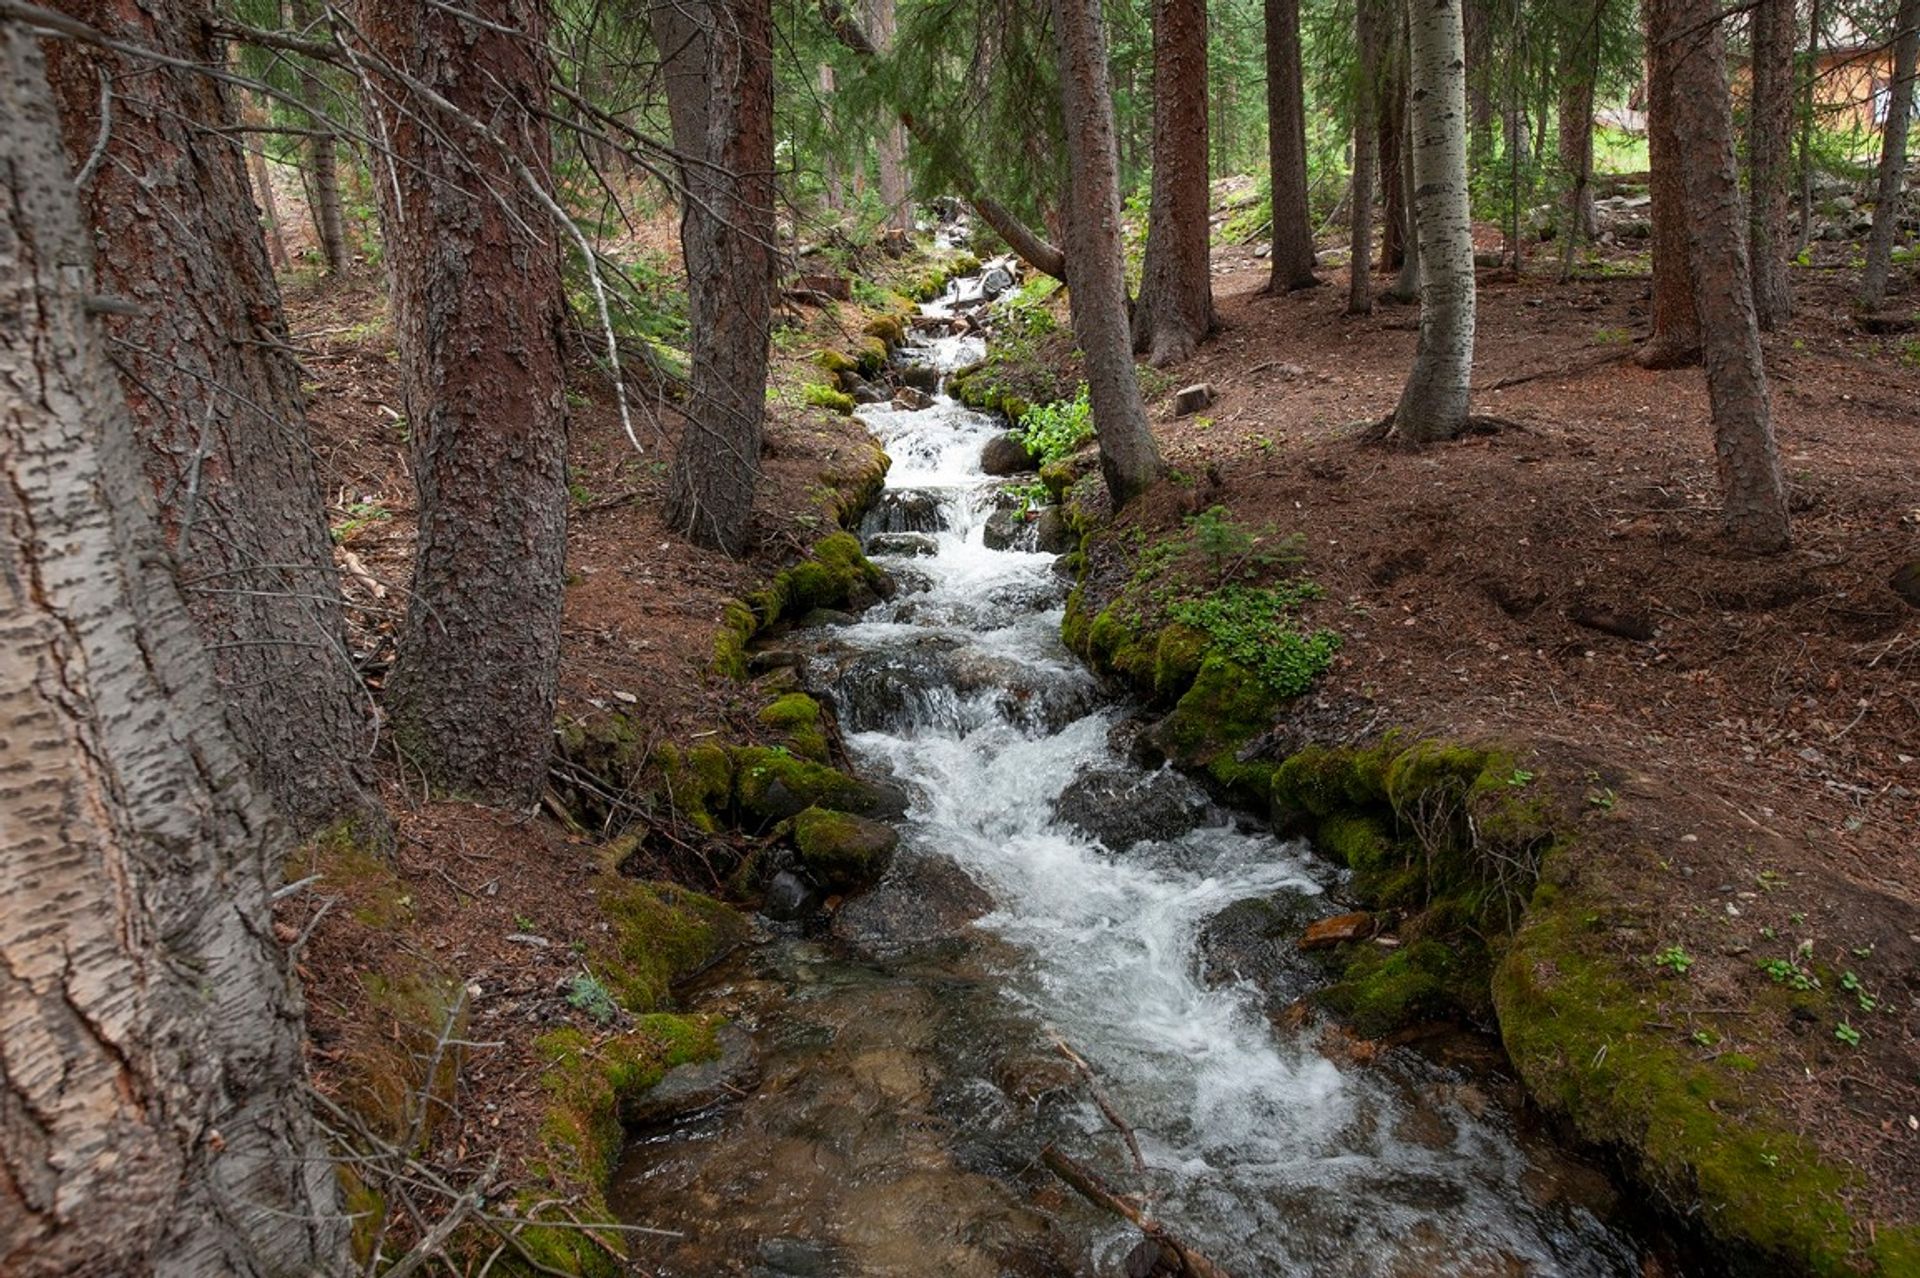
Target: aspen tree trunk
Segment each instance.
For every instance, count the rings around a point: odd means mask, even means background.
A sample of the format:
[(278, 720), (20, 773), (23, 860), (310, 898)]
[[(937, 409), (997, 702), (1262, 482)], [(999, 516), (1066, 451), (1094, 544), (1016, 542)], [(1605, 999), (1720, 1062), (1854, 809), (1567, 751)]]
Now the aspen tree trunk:
[(1133, 316), (1133, 348), (1158, 367), (1188, 358), (1215, 326), (1210, 270), (1207, 90), (1207, 16), (1205, 0), (1155, 0), (1153, 8), (1154, 72), (1151, 200), (1141, 288)]
[(1762, 0), (1751, 16), (1751, 100), (1747, 131), (1749, 174), (1749, 233), (1751, 282), (1757, 320), (1762, 331), (1770, 331), (1786, 323), (1792, 306), (1788, 270), (1788, 221), (1792, 176), (1791, 144), (1794, 109), (1794, 69), (1796, 46), (1796, 0)]
[(1467, 129), (1461, 0), (1412, 0), (1410, 35), (1413, 137), (1414, 199), (1420, 260), (1420, 335), (1414, 365), (1392, 419), (1392, 435), (1408, 442), (1428, 442), (1453, 438), (1467, 426), (1475, 326), (1475, 276), (1467, 181)]
[(396, 161), (392, 179), (378, 183), (419, 506), (418, 536), (410, 601), (386, 695), (397, 742), (435, 784), (476, 799), (521, 805), (535, 800), (544, 784), (551, 746), (564, 584), (567, 431), (562, 358), (563, 299), (553, 221), (525, 176), (549, 181), (550, 151), (546, 121), (528, 109), (547, 100), (546, 11), (540, 0), (470, 0), (460, 8), (481, 22), (411, 0), (369, 0), (364, 29), (378, 56), (491, 128), (493, 138), (425, 102), (401, 83), (386, 86), (403, 107), (382, 109)]
[[(839, 162), (834, 151), (830, 147), (822, 157), (822, 171), (826, 202), (829, 209), (836, 213), (845, 213), (846, 205)], [(837, 90), (833, 65), (823, 62), (818, 65), (818, 90), (823, 101), (822, 111), (827, 123), (831, 127), (833, 112), (830, 99)]]
[(1270, 292), (1281, 293), (1318, 285), (1307, 179), (1304, 100), (1299, 23), (1299, 0), (1265, 0), (1264, 13), (1268, 83), (1269, 155), (1272, 214), (1272, 239)]
[(1686, 208), (1688, 176), (1675, 122), (1678, 107), (1673, 98), (1674, 54), (1649, 36), (1646, 53), (1648, 94), (1647, 109), (1649, 147), (1653, 275), (1652, 334), (1634, 357), (1642, 368), (1666, 369), (1696, 364), (1701, 356), (1701, 328), (1695, 300)]
[(1894, 77), (1890, 89), (1887, 117), (1883, 127), (1875, 207), (1860, 290), (1860, 303), (1868, 309), (1877, 308), (1884, 302), (1893, 246), (1904, 198), (1908, 138), (1914, 95), (1917, 56), (1920, 52), (1920, 0), (1900, 0), (1894, 49)]
[(1149, 424), (1133, 364), (1128, 328), (1118, 169), (1113, 112), (1099, 0), (1052, 0), (1073, 198), (1064, 211), (1064, 242), (1073, 328), (1084, 358), (1104, 481), (1116, 510), (1146, 490), (1164, 469)]
[(1355, 25), (1357, 60), (1353, 113), (1353, 167), (1350, 218), (1349, 294), (1347, 312), (1356, 315), (1370, 314), (1373, 308), (1371, 272), (1375, 145), (1379, 132), (1376, 106), (1379, 70), (1379, 18), (1372, 0), (1356, 0)]
[(655, 6), (652, 14), (657, 44), (672, 52), (665, 71), (670, 115), (683, 185), (681, 238), (689, 276), (691, 376), (684, 431), (673, 460), (668, 516), (672, 527), (698, 544), (738, 556), (747, 549), (763, 432), (774, 271), (772, 20), (768, 0), (689, 0), (687, 4)]
[(1681, 142), (1681, 166), (1688, 176), (1686, 207), (1697, 312), (1700, 317), (1725, 523), (1731, 539), (1745, 550), (1762, 554), (1784, 550), (1789, 542), (1788, 506), (1772, 430), (1769, 396), (1751, 290), (1722, 31), (1717, 0), (1650, 0), (1646, 8), (1650, 45), (1662, 44), (1674, 70), (1671, 98), (1674, 132)]
[(184, 605), (149, 492), (131, 418), (85, 305), (91, 284), (91, 237), (81, 224), (38, 44), (22, 23), (0, 19), (0, 295), (0, 485), (0, 879), (0, 1270), (15, 1278), (157, 1274), (169, 1277), (334, 1273), (346, 1258), (334, 1171), (305, 1104), (301, 999), (271, 928), (267, 899), (289, 841), (226, 727), (205, 645)]
[[(99, 246), (99, 287), (138, 309), (104, 321), (166, 535), (181, 563), (190, 610), (210, 651), (233, 725), (265, 786), (303, 835), (344, 816), (384, 821), (359, 784), (375, 736), (370, 706), (347, 648), (339, 583), (294, 360), (238, 144), (218, 132), (237, 118), (219, 82), (208, 75), (132, 59), (73, 40), (49, 45), (50, 77), (71, 163), (80, 168), (100, 136), (99, 85), (103, 73), (115, 85), (107, 147), (82, 193), (82, 205)], [(203, 66), (226, 64), (206, 33), (203, 9), (188, 0), (152, 0), (137, 6), (106, 0), (72, 0), (64, 10), (106, 36)]]

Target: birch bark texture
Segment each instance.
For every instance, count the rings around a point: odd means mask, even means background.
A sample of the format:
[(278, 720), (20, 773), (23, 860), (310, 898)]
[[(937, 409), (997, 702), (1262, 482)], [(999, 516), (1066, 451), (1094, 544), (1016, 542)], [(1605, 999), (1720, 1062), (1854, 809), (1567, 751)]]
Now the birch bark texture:
[[(554, 223), (531, 183), (551, 181), (549, 133), (539, 109), (547, 100), (546, 11), (540, 0), (477, 0), (459, 9), (404, 0), (368, 0), (364, 29), (376, 55), (412, 83), (382, 80), (367, 116), (386, 122), (393, 162), (377, 180), (419, 509), (411, 595), (385, 696), (396, 742), (433, 784), (478, 800), (514, 805), (532, 803), (544, 785), (551, 748), (565, 574), (567, 421), (563, 387), (562, 333), (565, 314)], [(416, 85), (445, 98), (460, 114), (439, 110)]]
[[(210, 651), (229, 715), (260, 779), (301, 834), (351, 815), (385, 824), (360, 783), (375, 737), (374, 715), (347, 646), (339, 581), (295, 361), (244, 167), (237, 112), (217, 79), (186, 67), (162, 66), (72, 40), (50, 45), (49, 74), (71, 163), (82, 168), (101, 136), (101, 78), (114, 87), (106, 145), (80, 200), (94, 239), (99, 287), (136, 308), (103, 322), (166, 535), (181, 563), (189, 606)], [(204, 66), (224, 66), (199, 7), (187, 0), (73, 0), (63, 10), (111, 39)]]
[(775, 266), (774, 245), (772, 20), (768, 0), (690, 0), (654, 6), (651, 23), (664, 60), (665, 82), (682, 192), (681, 240), (688, 273), (691, 370), (683, 433), (672, 463), (668, 516), (671, 527), (698, 544), (736, 557), (748, 548), (755, 487), (759, 482)]
[(1074, 196), (1065, 209), (1063, 238), (1072, 323), (1084, 360), (1104, 482), (1116, 510), (1150, 487), (1164, 467), (1153, 437), (1135, 372), (1128, 323), (1115, 126), (1099, 0), (1052, 0), (1071, 184)]
[(1413, 198), (1420, 268), (1420, 329), (1413, 367), (1391, 421), (1391, 435), (1407, 442), (1422, 443), (1454, 438), (1467, 426), (1476, 318), (1476, 288), (1467, 178), (1466, 84), (1461, 0), (1411, 0), (1409, 34), (1411, 85), (1409, 109), (1412, 131)]
[(1696, 311), (1699, 315), (1726, 531), (1736, 546), (1756, 554), (1786, 550), (1790, 539), (1788, 504), (1773, 434), (1769, 394), (1752, 295), (1724, 45), (1716, 0), (1648, 0), (1646, 10), (1650, 42), (1662, 46), (1674, 69), (1670, 100), (1682, 169), (1688, 176), (1685, 206)]
[(270, 926), (269, 891), (289, 842), (224, 721), (213, 672), (155, 518), (130, 415), (86, 308), (93, 268), (37, 42), (20, 22), (0, 23), (0, 269), (0, 724), (0, 1064), (0, 1271), (21, 1278), (61, 1275), (281, 1275), (332, 1272), (346, 1259), (335, 1172), (304, 1103), (302, 1003)]
[(1894, 78), (1889, 90), (1887, 117), (1882, 131), (1882, 151), (1878, 172), (1875, 207), (1860, 289), (1860, 301), (1867, 308), (1878, 308), (1885, 300), (1892, 250), (1904, 197), (1907, 154), (1917, 64), (1920, 60), (1920, 0), (1901, 0), (1897, 14), (1897, 31), (1894, 48)]
[(1205, 0), (1153, 0), (1153, 153), (1148, 231), (1139, 297), (1133, 315), (1133, 348), (1156, 367), (1178, 362), (1191, 355), (1216, 325), (1211, 286), (1208, 157), (1208, 20)]

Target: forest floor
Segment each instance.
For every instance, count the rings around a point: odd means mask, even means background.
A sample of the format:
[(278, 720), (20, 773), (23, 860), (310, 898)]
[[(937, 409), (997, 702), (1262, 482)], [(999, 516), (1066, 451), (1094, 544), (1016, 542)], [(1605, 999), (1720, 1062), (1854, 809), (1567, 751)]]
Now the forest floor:
[[(1753, 1085), (1823, 1155), (1858, 1168), (1856, 1215), (1884, 1226), (1920, 1221), (1920, 611), (1888, 586), (1895, 569), (1920, 555), (1920, 349), (1857, 332), (1847, 310), (1848, 270), (1798, 269), (1794, 323), (1767, 341), (1782, 459), (1795, 494), (1796, 549), (1775, 559), (1740, 558), (1722, 540), (1705, 391), (1700, 371), (1645, 372), (1629, 356), (1647, 324), (1649, 282), (1629, 269), (1570, 282), (1482, 273), (1476, 407), (1510, 426), (1421, 452), (1383, 447), (1362, 428), (1392, 408), (1415, 345), (1413, 307), (1346, 318), (1343, 270), (1324, 271), (1331, 286), (1278, 297), (1264, 295), (1265, 265), (1235, 247), (1215, 259), (1221, 332), (1172, 377), (1212, 383), (1219, 397), (1202, 415), (1174, 420), (1169, 394), (1152, 406), (1167, 460), (1242, 522), (1306, 536), (1308, 572), (1327, 591), (1314, 616), (1344, 637), (1334, 668), (1301, 710), (1356, 738), (1385, 729), (1522, 742), (1543, 767), (1593, 766), (1593, 806), (1623, 819), (1591, 854), (1631, 916), (1616, 944), (1648, 973), (1648, 1018), (1704, 1057), (1738, 1050), (1759, 1063)], [(350, 906), (321, 921), (302, 956), (319, 1086), (350, 1091), (367, 1041), (403, 1033), (378, 989), (419, 957), (458, 974), (469, 994), (469, 1062), (432, 1138), (443, 1168), (475, 1172), (503, 1145), (510, 1168), (531, 1158), (541, 1105), (532, 1035), (579, 1019), (562, 989), (604, 921), (592, 900), (600, 839), (550, 818), (423, 798), (401, 761), (381, 761), (398, 836), (391, 871), (336, 885)], [(737, 563), (668, 535), (659, 516), (673, 423), (643, 427), (644, 456), (626, 441), (603, 378), (583, 366), (572, 419), (573, 495), (561, 717), (626, 708), (666, 741), (759, 739), (764, 694), (709, 670), (724, 603), (763, 583), (823, 533), (820, 484), (861, 464), (870, 445), (856, 420), (798, 403), (810, 351), (858, 336), (817, 310), (781, 342), (755, 556)], [(306, 348), (314, 432), (349, 578), (356, 642), (378, 679), (403, 600), (414, 518), (391, 340), (376, 290), (353, 283), (289, 295), (295, 342)], [(1836, 1037), (1837, 1025), (1766, 1001), (1766, 959), (1800, 960), (1854, 976), (1856, 1047)], [(1692, 959), (1682, 982), (1658, 983), (1652, 956), (1677, 945)], [(410, 920), (401, 942), (365, 921), (384, 908)], [(298, 934), (321, 905), (296, 896), (282, 925)], [(1133, 517), (1174, 527), (1188, 508), (1165, 508)]]

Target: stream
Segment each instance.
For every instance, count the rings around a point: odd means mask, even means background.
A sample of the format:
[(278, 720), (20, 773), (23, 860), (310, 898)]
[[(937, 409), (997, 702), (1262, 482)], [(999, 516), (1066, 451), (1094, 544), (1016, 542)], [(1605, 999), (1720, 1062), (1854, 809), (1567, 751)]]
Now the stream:
[[(635, 1243), (646, 1272), (680, 1275), (1124, 1275), (1139, 1231), (1087, 1205), (1039, 1162), (1049, 1143), (1133, 1193), (1192, 1245), (1234, 1275), (1640, 1275), (1643, 1254), (1605, 1179), (1534, 1130), (1484, 1044), (1466, 1034), (1357, 1061), (1337, 1029), (1281, 1010), (1328, 978), (1292, 941), (1306, 921), (1339, 912), (1340, 870), (1215, 804), (1186, 778), (1129, 761), (1130, 706), (1106, 693), (1059, 641), (1066, 582), (1049, 553), (988, 545), (988, 519), (1006, 502), (978, 459), (1004, 424), (936, 393), (930, 407), (860, 410), (893, 461), (885, 493), (862, 531), (902, 589), (861, 616), (793, 632), (781, 642), (806, 654), (810, 686), (833, 703), (856, 761), (912, 795), (895, 864), (879, 888), (803, 925), (766, 923), (762, 939), (686, 992), (689, 1006), (725, 1013), (750, 1036), (755, 1064), (743, 1098), (633, 1137), (611, 1194), (623, 1220), (679, 1234)], [(940, 336), (977, 277), (930, 306), (903, 358), (950, 371), (980, 357), (980, 338)], [(1136, 1129), (1148, 1172), (1144, 1181), (1054, 1036), (1089, 1062), (1116, 1110)]]

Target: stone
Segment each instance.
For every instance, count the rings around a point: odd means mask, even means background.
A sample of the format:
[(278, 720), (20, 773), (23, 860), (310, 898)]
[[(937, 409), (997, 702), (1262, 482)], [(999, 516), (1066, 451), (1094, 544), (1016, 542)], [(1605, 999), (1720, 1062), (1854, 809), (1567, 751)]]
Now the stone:
[(777, 921), (793, 921), (810, 914), (818, 899), (816, 891), (804, 878), (790, 870), (782, 870), (767, 884), (760, 912)]
[(1261, 259), (1267, 258), (1271, 252), (1271, 245), (1267, 243), (1262, 243), (1253, 248), (1253, 257)]
[(721, 1054), (712, 1060), (683, 1064), (668, 1071), (658, 1084), (624, 1106), (620, 1117), (629, 1128), (667, 1123), (710, 1108), (725, 1101), (747, 1095), (759, 1080), (758, 1054), (750, 1034), (732, 1023), (721, 1026), (716, 1035)]
[(895, 376), (901, 385), (930, 393), (938, 389), (940, 370), (930, 363), (902, 363), (896, 370)]
[(1077, 829), (1115, 852), (1123, 852), (1140, 843), (1172, 840), (1197, 828), (1206, 821), (1210, 809), (1204, 793), (1179, 773), (1164, 769), (1144, 776), (1126, 769), (1095, 769), (1068, 784), (1054, 804), (1055, 819)]
[(1174, 404), (1175, 416), (1185, 416), (1190, 415), (1208, 407), (1214, 402), (1216, 395), (1215, 389), (1208, 383), (1198, 383), (1183, 388), (1176, 393)]
[(1296, 1030), (1310, 1018), (1311, 1004), (1304, 1001), (1311, 991), (1325, 984), (1328, 975), (1320, 959), (1302, 953), (1292, 942), (1323, 908), (1322, 898), (1295, 891), (1285, 891), (1265, 897), (1248, 898), (1231, 904), (1203, 923), (1196, 937), (1198, 978), (1209, 987), (1247, 980), (1260, 991), (1270, 1015), (1287, 1020), (1285, 1008), (1298, 1005), (1306, 1015), (1289, 1027)]
[(851, 385), (848, 392), (856, 404), (868, 405), (887, 404), (890, 398), (884, 389), (850, 374)]
[(917, 532), (896, 532), (877, 534), (867, 539), (866, 550), (869, 555), (931, 556), (937, 553), (938, 545), (936, 538), (929, 534)]
[(1023, 443), (1009, 432), (990, 439), (983, 448), (980, 461), (981, 468), (989, 476), (1001, 477), (1038, 470), (1038, 462)]
[(897, 410), (910, 411), (920, 411), (932, 407), (932, 397), (925, 392), (911, 385), (903, 385), (896, 393), (892, 401), (892, 407)]
[(1365, 912), (1353, 912), (1314, 921), (1302, 934), (1297, 945), (1302, 952), (1328, 948), (1365, 939), (1374, 932), (1373, 916)]
[(1006, 267), (997, 264), (988, 268), (981, 277), (981, 295), (988, 300), (996, 299), (1013, 287), (1015, 282), (1012, 274)]
[(828, 890), (855, 891), (879, 882), (899, 843), (899, 833), (888, 824), (845, 813), (814, 807), (801, 811), (793, 817), (793, 836), (800, 860), (809, 875)]
[(868, 537), (884, 533), (929, 533), (943, 530), (947, 523), (940, 495), (930, 489), (887, 489), (862, 518), (860, 532)]
[(1899, 566), (1889, 579), (1889, 587), (1909, 606), (1920, 609), (1920, 558)]
[(1039, 552), (1059, 555), (1064, 554), (1073, 548), (1073, 537), (1062, 512), (1056, 506), (1048, 506), (1041, 509), (1033, 520), (1033, 536), (1034, 548)]
[(983, 544), (989, 550), (1015, 550), (1024, 549), (1027, 534), (1026, 521), (1013, 510), (1004, 509), (994, 511), (987, 519), (983, 532)]
[(945, 856), (923, 853), (902, 853), (876, 887), (849, 902), (835, 914), (831, 926), (833, 937), (873, 958), (888, 959), (912, 949), (959, 940), (970, 932), (972, 922), (993, 909), (993, 899), (957, 864)]

